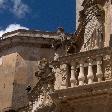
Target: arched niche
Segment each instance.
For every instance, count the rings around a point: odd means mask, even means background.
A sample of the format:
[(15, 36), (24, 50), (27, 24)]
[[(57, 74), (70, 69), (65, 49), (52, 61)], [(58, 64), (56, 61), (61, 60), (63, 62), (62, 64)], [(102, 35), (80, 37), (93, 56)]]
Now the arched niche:
[(84, 43), (81, 49), (81, 51), (85, 51), (94, 49), (98, 48), (102, 48), (104, 45), (105, 29), (104, 22), (105, 24), (105, 11), (102, 6), (102, 5), (99, 4), (96, 4), (92, 5), (93, 6), (87, 8), (84, 12), (85, 16), (83, 21), (84, 25), (83, 23), (84, 27), (84, 36), (83, 34), (84, 38), (83, 36), (84, 39)]

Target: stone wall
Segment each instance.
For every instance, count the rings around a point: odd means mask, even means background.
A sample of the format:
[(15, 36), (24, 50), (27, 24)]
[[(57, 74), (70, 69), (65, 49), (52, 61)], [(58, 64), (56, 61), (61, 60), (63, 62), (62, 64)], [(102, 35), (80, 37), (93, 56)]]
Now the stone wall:
[[(54, 59), (55, 52), (60, 55), (61, 55), (65, 54), (64, 50), (62, 53), (63, 48), (58, 47), (56, 50), (53, 46), (55, 43), (57, 46), (57, 43), (61, 45), (61, 39), (62, 39), (60, 30), (57, 32), (43, 32), (39, 31), (23, 30), (20, 29), (15, 31), (4, 34), (0, 39), (0, 111), (4, 111), (2, 110), (8, 108), (12, 109), (11, 108), (16, 110), (17, 109), (25, 106), (28, 104), (27, 89), (26, 91), (27, 86), (31, 86), (31, 90), (36, 85), (38, 80), (37, 79), (35, 76), (35, 72), (37, 71), (38, 61), (44, 58), (48, 59), (50, 61)], [(73, 35), (69, 34), (63, 32), (64, 36), (68, 39)]]
[(111, 112), (112, 106), (112, 88), (111, 90), (112, 85), (112, 81), (110, 79), (110, 81), (98, 83), (93, 84), (89, 85), (87, 85), (71, 88), (58, 91), (56, 91), (52, 94), (51, 95), (54, 100), (57, 104), (56, 106), (57, 106), (56, 110), (54, 111), (59, 112), (101, 112), (99, 111), (104, 112)]
[(52, 49), (44, 48), (38, 48), (31, 46), (33, 47), (23, 46), (18, 46), (17, 49), (17, 57), (15, 69), (15, 77), (14, 81), (15, 79), (13, 98), (13, 106), (15, 109), (22, 106), (27, 105), (28, 101), (27, 100), (27, 91), (25, 90), (28, 85), (29, 85), (33, 88), (37, 83), (38, 81), (36, 77), (35, 76), (35, 72), (37, 71), (38, 61), (39, 60), (43, 58), (46, 58), (50, 60), (52, 59), (54, 55), (54, 51)]
[(0, 112), (1, 110), (1, 109), (9, 107), (11, 107), (12, 103), (13, 86), (14, 82), (15, 68), (16, 61), (16, 57), (17, 55), (16, 50), (15, 48), (11, 48), (11, 49), (3, 51), (0, 53)]
[(79, 12), (84, 8), (81, 6), (84, 0), (76, 0), (76, 30), (79, 24), (78, 19), (79, 21)]
[[(0, 110), (4, 109), (5, 108), (11, 107), (11, 108), (15, 109), (26, 106), (28, 103), (27, 93), (26, 88), (30, 85), (32, 89), (35, 85), (36, 85), (38, 80), (37, 79), (35, 76), (35, 72), (37, 71), (38, 61), (39, 60), (43, 58), (47, 58), (49, 60), (53, 60), (54, 56), (54, 49), (48, 48), (41, 48), (31, 45), (30, 46), (26, 45), (19, 45), (21, 46), (17, 46), (6, 49), (1, 51), (0, 56), (0, 86)], [(60, 49), (56, 52), (63, 54)]]
[(107, 2), (106, 2), (104, 6), (105, 14), (105, 47), (108, 46), (109, 46), (110, 36), (110, 35), (112, 31), (112, 21), (111, 23), (112, 17), (112, 6), (111, 1)]

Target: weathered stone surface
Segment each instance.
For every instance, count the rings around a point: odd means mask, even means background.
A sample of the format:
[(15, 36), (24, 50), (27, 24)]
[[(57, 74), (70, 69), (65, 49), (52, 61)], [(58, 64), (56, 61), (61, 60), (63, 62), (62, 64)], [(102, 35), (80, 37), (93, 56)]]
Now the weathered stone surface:
[[(62, 55), (64, 52), (62, 54), (62, 50), (59, 48), (55, 51), (52, 47), (52, 45), (55, 40), (61, 42), (60, 40), (61, 40), (59, 36), (60, 35), (55, 32), (53, 33), (48, 32), (32, 31), (20, 30), (18, 30), (13, 32), (5, 34), (3, 36), (0, 40), (0, 51), (1, 49), (0, 58), (0, 103), (0, 111), (3, 111), (3, 109), (8, 108), (17, 109), (25, 106), (29, 104), (28, 99), (27, 92), (26, 90), (27, 86), (31, 86), (31, 90), (37, 83), (37, 79), (35, 76), (35, 72), (37, 71), (38, 61), (39, 60), (43, 58), (47, 58), (49, 61), (53, 60), (55, 52)], [(65, 34), (69, 39), (71, 35), (67, 34)]]
[(83, 9), (82, 4), (84, 0), (76, 0), (76, 30), (78, 27), (79, 23), (78, 20), (79, 22), (80, 11)]
[(55, 91), (52, 95), (51, 93), (51, 98), (52, 96), (55, 102), (60, 102), (60, 103), (59, 107), (56, 108), (60, 108), (60, 111), (56, 111), (58, 112), (98, 112), (100, 111), (105, 112), (109, 112), (111, 108), (110, 107), (112, 104), (111, 98), (112, 92), (112, 88), (111, 90), (112, 82), (110, 81), (105, 82), (99, 83), (88, 85), (72, 88), (67, 89), (63, 90)]
[(1, 77), (0, 88), (0, 109), (7, 108), (7, 110), (14, 109), (20, 112), (83, 112), (111, 112), (112, 106), (112, 51), (110, 39), (112, 18), (111, 14), (112, 10), (112, 4), (110, 0), (76, 0), (77, 10), (77, 32), (73, 35), (65, 33), (63, 28), (59, 28), (57, 32), (46, 32), (36, 31), (18, 30), (10, 33), (4, 34), (0, 41), (1, 42), (0, 47), (1, 51), (0, 56), (0, 73)]

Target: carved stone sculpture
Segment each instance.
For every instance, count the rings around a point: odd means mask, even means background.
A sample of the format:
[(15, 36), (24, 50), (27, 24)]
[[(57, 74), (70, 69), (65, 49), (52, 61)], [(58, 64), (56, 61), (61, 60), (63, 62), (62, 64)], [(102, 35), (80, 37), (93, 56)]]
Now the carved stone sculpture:
[(34, 106), (33, 104), (32, 112), (34, 112), (36, 110), (43, 108), (47, 106), (52, 106), (52, 102), (53, 103), (49, 95), (49, 93), (53, 92), (54, 90), (54, 81), (55, 79), (53, 71), (52, 73), (52, 69), (53, 68), (49, 67), (49, 62), (45, 59), (43, 59), (39, 61), (38, 64), (38, 69), (36, 73), (35, 74), (35, 75), (38, 79), (39, 80), (35, 88), (34, 87), (34, 91), (36, 91), (37, 95), (37, 101), (34, 101)]

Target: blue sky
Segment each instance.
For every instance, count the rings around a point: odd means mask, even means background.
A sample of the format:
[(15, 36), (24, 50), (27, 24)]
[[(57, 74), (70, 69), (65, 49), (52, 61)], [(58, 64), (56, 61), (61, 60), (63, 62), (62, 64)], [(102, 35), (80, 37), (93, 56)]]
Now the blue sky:
[(1, 29), (0, 34), (11, 31), (15, 29), (22, 28), (39, 30), (46, 31), (56, 31), (57, 27), (64, 27), (65, 31), (68, 32), (74, 32), (75, 30), (75, 0), (0, 0), (0, 31)]

